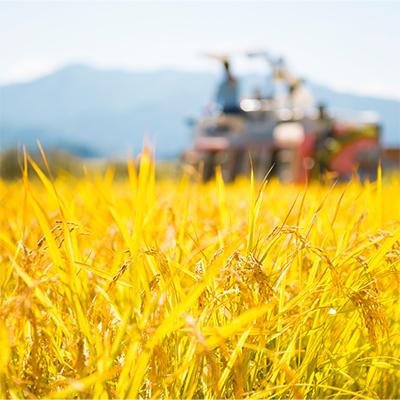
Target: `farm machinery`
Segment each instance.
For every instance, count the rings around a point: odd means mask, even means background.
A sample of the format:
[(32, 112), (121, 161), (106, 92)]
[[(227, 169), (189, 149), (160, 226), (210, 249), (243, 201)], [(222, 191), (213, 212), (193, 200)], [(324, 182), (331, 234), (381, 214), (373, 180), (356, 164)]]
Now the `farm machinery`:
[[(282, 181), (300, 183), (313, 178), (319, 179), (329, 172), (341, 180), (349, 179), (354, 173), (358, 173), (361, 179), (374, 179), (380, 154), (380, 129), (376, 119), (357, 119), (349, 121), (335, 119), (328, 114), (323, 103), (315, 107), (311, 94), (305, 87), (302, 80), (295, 77), (289, 72), (283, 60), (271, 58), (267, 52), (248, 53), (248, 57), (264, 59), (267, 63), (270, 71), (267, 75), (276, 89), (268, 96), (263, 96), (259, 91), (253, 96), (240, 99), (236, 111), (218, 109), (202, 117), (193, 124), (193, 146), (182, 155), (183, 161), (193, 166), (200, 172), (205, 181), (212, 179), (215, 173), (215, 168), (220, 165), (225, 181), (232, 181), (238, 176), (248, 173), (251, 164), (255, 175), (261, 178), (269, 171)], [(216, 56), (217, 59), (227, 64), (227, 56)]]

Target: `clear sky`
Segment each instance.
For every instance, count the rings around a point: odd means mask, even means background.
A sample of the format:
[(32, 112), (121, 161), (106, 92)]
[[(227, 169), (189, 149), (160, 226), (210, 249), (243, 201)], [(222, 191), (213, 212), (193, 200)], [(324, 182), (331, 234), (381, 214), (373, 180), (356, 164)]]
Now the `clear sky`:
[[(400, 98), (400, 2), (349, 2), (345, 1), (335, 2), (244, 2), (232, 1), (210, 2), (206, 1), (188, 2), (124, 2), (72, 1), (64, 2), (0, 1), (0, 84), (34, 78), (69, 63), (84, 63), (103, 68), (120, 68), (134, 70), (174, 68), (195, 70), (218, 69), (216, 63), (201, 56), (204, 52), (268, 49), (271, 53), (284, 56), (290, 65), (299, 75), (340, 90), (351, 91), (358, 93)], [(238, 74), (250, 70), (252, 66), (247, 62), (238, 60), (234, 66)]]

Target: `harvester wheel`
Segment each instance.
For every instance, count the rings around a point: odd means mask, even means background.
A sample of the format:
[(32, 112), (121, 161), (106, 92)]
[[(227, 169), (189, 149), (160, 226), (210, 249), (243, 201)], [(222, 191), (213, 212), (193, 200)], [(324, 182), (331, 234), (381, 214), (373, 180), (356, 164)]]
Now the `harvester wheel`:
[(210, 152), (205, 155), (204, 159), (203, 174), (203, 180), (206, 182), (210, 180), (214, 177), (215, 173), (215, 163), (216, 153), (214, 152)]

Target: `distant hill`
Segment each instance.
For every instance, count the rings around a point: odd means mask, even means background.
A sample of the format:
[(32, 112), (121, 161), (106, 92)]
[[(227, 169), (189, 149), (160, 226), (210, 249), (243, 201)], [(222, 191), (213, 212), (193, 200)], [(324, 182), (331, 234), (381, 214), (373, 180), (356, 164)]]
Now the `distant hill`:
[[(85, 156), (98, 155), (103, 156), (125, 154), (130, 150), (138, 151), (142, 145), (144, 136), (148, 136), (156, 145), (157, 153), (163, 157), (177, 155), (190, 143), (191, 134), (183, 121), (189, 116), (199, 116), (206, 105), (213, 97), (218, 76), (204, 72), (187, 72), (170, 70), (149, 72), (134, 72), (111, 70), (101, 70), (81, 65), (71, 65), (31, 82), (15, 84), (0, 87), (0, 146), (6, 148), (21, 143), (31, 146), (39, 139), (44, 146), (64, 148), (76, 154)], [(373, 110), (379, 114), (384, 128), (384, 141), (388, 144), (400, 144), (400, 101), (369, 97), (361, 97), (350, 94), (336, 92), (320, 85), (309, 83), (317, 100), (323, 101), (333, 109), (354, 111), (365, 110)], [(242, 87), (249, 92), (257, 77), (244, 77)]]

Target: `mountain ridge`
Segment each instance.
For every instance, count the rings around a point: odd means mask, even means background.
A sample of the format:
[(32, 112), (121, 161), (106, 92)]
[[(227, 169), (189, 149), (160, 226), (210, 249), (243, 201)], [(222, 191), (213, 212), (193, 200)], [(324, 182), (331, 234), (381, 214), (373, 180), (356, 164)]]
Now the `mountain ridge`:
[[(206, 104), (213, 98), (218, 76), (210, 72), (171, 70), (147, 71), (136, 71), (99, 69), (83, 64), (75, 64), (65, 66), (47, 75), (31, 81), (0, 86), (0, 126), (1, 138), (0, 145), (4, 148), (23, 143), (30, 145), (39, 139), (44, 146), (82, 146), (101, 156), (109, 156), (115, 154), (122, 154), (128, 150), (139, 151), (146, 133), (156, 145), (157, 151), (161, 156), (176, 155), (190, 144), (191, 133), (184, 123), (186, 117), (200, 114)], [(335, 91), (327, 87), (310, 81), (309, 85), (318, 101), (322, 101), (334, 108), (357, 112), (365, 109), (374, 110), (382, 117), (384, 143), (389, 144), (400, 145), (400, 101), (370, 96), (366, 97)], [(242, 87), (249, 92), (261, 77), (253, 75), (243, 77)]]

